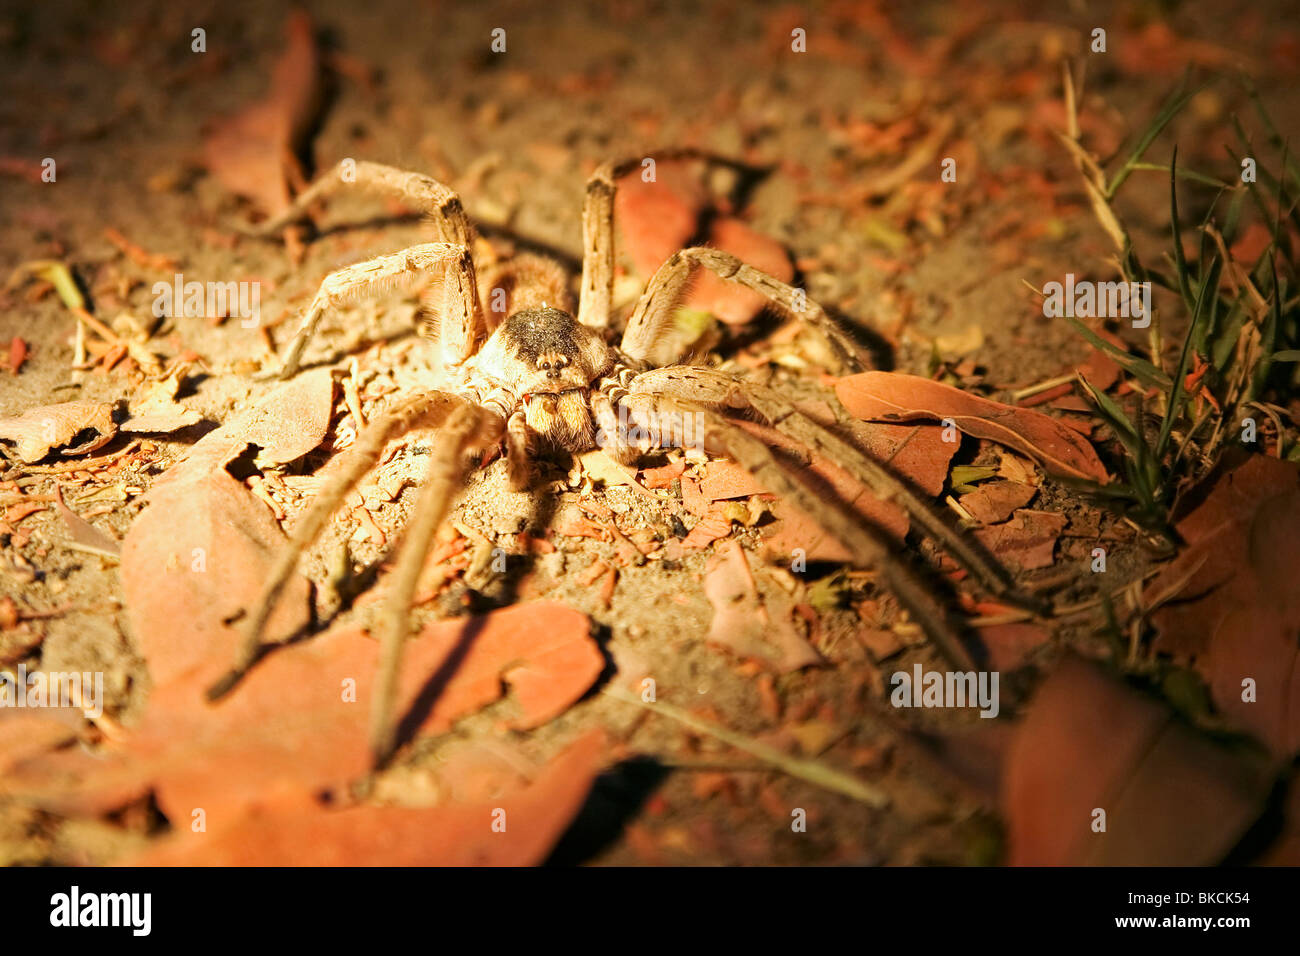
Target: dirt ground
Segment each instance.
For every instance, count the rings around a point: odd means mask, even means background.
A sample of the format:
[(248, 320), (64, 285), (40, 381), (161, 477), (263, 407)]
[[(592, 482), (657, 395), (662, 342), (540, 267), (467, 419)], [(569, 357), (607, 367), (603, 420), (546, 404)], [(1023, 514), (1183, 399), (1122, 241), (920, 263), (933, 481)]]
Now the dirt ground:
[[(761, 166), (734, 214), (788, 250), (800, 285), (853, 329), (882, 369), (953, 378), (996, 399), (1067, 372), (1092, 350), (1068, 325), (1045, 317), (1034, 289), (1069, 272), (1113, 276), (1111, 245), (1093, 217), (1078, 172), (1053, 131), (1063, 128), (1061, 61), (1086, 62), (1085, 131), (1105, 156), (1150, 119), (1187, 65), (1217, 78), (1158, 139), (1151, 155), (1224, 170), (1233, 112), (1246, 109), (1232, 71), (1250, 73), (1282, 130), (1297, 129), (1299, 45), (1287, 4), (1102, 4), (828, 3), (371, 3), (309, 3), (327, 83), (300, 153), (309, 180), (347, 156), (426, 172), (455, 187), (490, 243), (543, 248), (578, 268), (584, 181), (600, 160), (693, 146)], [(774, 672), (705, 640), (715, 612), (704, 581), (723, 543), (627, 562), (619, 542), (559, 533), (601, 510), (628, 538), (681, 539), (700, 519), (679, 501), (680, 485), (649, 493), (592, 478), (561, 456), (543, 465), (535, 494), (510, 492), (501, 460), (474, 474), (453, 513), (475, 558), (417, 611), (426, 620), (545, 598), (584, 612), (612, 673), (652, 672), (664, 698), (752, 740), (765, 740), (869, 780), (890, 797), (883, 811), (787, 774), (670, 720), (594, 691), (535, 731), (501, 731), (508, 699), (408, 748), (379, 790), (396, 802), (417, 802), (419, 773), (461, 748), (496, 740), (516, 758), (543, 766), (583, 729), (600, 726), (615, 742), (609, 766), (549, 860), (601, 864), (991, 864), (1007, 858), (994, 753), (1042, 678), (1069, 647), (1094, 658), (1105, 645), (1101, 612), (1056, 623), (1003, 673), (1001, 717), (890, 708), (889, 673), (945, 664), (874, 573), (818, 562), (798, 576), (761, 557), (771, 515), (733, 525), (762, 595), (796, 606), (795, 628), (823, 657), (822, 665)], [(54, 493), (115, 541), (123, 541), (154, 482), (216, 426), (270, 395), (277, 383), (259, 378), (330, 270), (428, 238), (410, 211), (350, 197), (330, 201), (298, 250), (238, 234), (260, 214), (212, 175), (202, 146), (206, 129), (265, 94), (291, 7), (273, 2), (6, 5), (0, 15), (0, 274), (37, 259), (70, 266), (97, 318), (148, 317), (159, 278), (261, 282), (263, 328), (243, 328), (237, 318), (166, 317), (148, 341), (163, 362), (192, 361), (177, 398), (202, 422), (164, 434), (120, 435), (91, 455), (110, 455), (143, 440), (109, 476), (12, 461), (0, 476), (7, 498)], [(52, 506), (10, 521), (0, 543), (0, 592), (18, 613), (0, 639), (3, 664), (104, 672), (108, 716), (128, 729), (148, 711), (151, 666), (131, 629), (117, 561), (67, 547), (68, 529)], [(72, 375), (74, 318), (49, 284), (11, 282), (0, 301), (0, 343), (21, 338), (28, 351), (18, 373), (0, 372), (0, 418), (59, 401), (129, 402), (146, 376), (131, 361)], [(1061, 604), (1090, 602), (1102, 592), (1087, 564), (1096, 541), (1109, 542), (1107, 586), (1141, 577), (1157, 560), (1132, 527), (1048, 476), (1032, 507), (1067, 518), (1049, 564), (1017, 579)], [(377, 534), (347, 509), (305, 560), (321, 628), (370, 624), (376, 603), (338, 597), (330, 581), (341, 548), (353, 583), (375, 576), (411, 513), (431, 435), (418, 433), (394, 459), (414, 480), (371, 509)], [(330, 316), (307, 364), (356, 362), (366, 400), (425, 382), (428, 344), (415, 336), (416, 298), (403, 290)], [(0, 799), (0, 861), (20, 864), (125, 861), (166, 828), (157, 811), (94, 817)], [(766, 312), (749, 329), (723, 328), (718, 351), (730, 369), (762, 379), (803, 403), (835, 402), (814, 346), (794, 336), (785, 319)], [(1153, 261), (1168, 244), (1168, 177), (1138, 171), (1119, 201), (1126, 222)], [(347, 443), (352, 414), (340, 396), (329, 440), (266, 486), (291, 527), (310, 498), (293, 480), (318, 473)], [(483, 573), (483, 543), (528, 555), (502, 577)], [(953, 464), (997, 464), (993, 446), (967, 437)], [(175, 264), (149, 266), (105, 231)], [(1108, 29), (1108, 53), (1087, 50), (1095, 26)], [(935, 553), (913, 533), (906, 552), (922, 561)], [(808, 832), (791, 832), (792, 808), (807, 810)], [(40, 181), (40, 161), (56, 158), (57, 181)], [(807, 30), (807, 53), (791, 51), (792, 29)], [(496, 27), (507, 30), (506, 53), (489, 50)], [(206, 53), (191, 51), (193, 28), (206, 29)], [(956, 182), (940, 180), (943, 158), (956, 159)]]

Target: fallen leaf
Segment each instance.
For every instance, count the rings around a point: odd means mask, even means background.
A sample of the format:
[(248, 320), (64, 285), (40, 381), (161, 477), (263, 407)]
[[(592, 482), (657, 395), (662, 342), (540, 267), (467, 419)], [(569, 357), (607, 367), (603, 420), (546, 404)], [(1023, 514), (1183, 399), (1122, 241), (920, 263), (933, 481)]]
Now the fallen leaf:
[(721, 459), (710, 462), (706, 467), (705, 475), (700, 484), (700, 492), (710, 501), (739, 498), (744, 498), (754, 494), (767, 493), (767, 489), (746, 469), (732, 461)]
[[(1227, 749), (1179, 721), (1170, 709), (1127, 686), (1095, 665), (1068, 657), (1039, 689), (1011, 745), (1003, 777), (1003, 810), (1007, 824), (1010, 864), (1024, 866), (1080, 865), (1099, 866), (1202, 866), (1220, 863), (1263, 811), (1276, 771), (1255, 752)], [(1093, 831), (1097, 810), (1105, 811), (1105, 832)]]
[(657, 162), (653, 180), (647, 182), (643, 177), (643, 169), (638, 169), (619, 179), (615, 202), (615, 221), (620, 234), (621, 246), (639, 274), (648, 278), (672, 255), (684, 248), (696, 231), (698, 220), (708, 205), (708, 199), (698, 177), (692, 174), (687, 166), (678, 162)]
[(740, 656), (757, 660), (779, 673), (785, 673), (821, 662), (820, 654), (795, 630), (792, 617), (793, 604), (782, 595), (773, 595), (765, 600), (759, 594), (744, 551), (734, 539), (719, 548), (708, 564), (704, 581), (704, 592), (715, 612), (706, 638), (710, 643), (724, 647)]
[(610, 487), (635, 484), (635, 472), (617, 462), (601, 449), (595, 449), (578, 455), (586, 476), (596, 483)]
[(1005, 520), (1017, 509), (1029, 503), (1038, 491), (1033, 486), (1010, 481), (986, 481), (973, 492), (959, 496), (958, 500), (962, 507), (983, 524), (994, 524)]
[(129, 404), (129, 416), (122, 426), (123, 432), (168, 433), (199, 423), (201, 416), (196, 410), (186, 407), (175, 400), (185, 368), (184, 364), (179, 366), (165, 377), (146, 386)]
[(8, 357), (8, 369), (12, 375), (17, 375), (28, 356), (28, 344), (21, 338), (16, 336), (11, 339)]
[(703, 550), (716, 541), (731, 534), (731, 521), (724, 503), (715, 502), (708, 505), (705, 515), (699, 520), (682, 541), (682, 549), (687, 550)]
[[(121, 552), (121, 579), (128, 619), (138, 648), (143, 652), (155, 683), (171, 683), (193, 669), (213, 681), (229, 667), (241, 637), (233, 622), (258, 598), (276, 555), (288, 543), (269, 510), (224, 468), (227, 458), (210, 454), (216, 445), (176, 466), (156, 482), (146, 498), (147, 505), (128, 530)], [(284, 639), (305, 627), (310, 620), (308, 580), (297, 575), (291, 579), (267, 626), (268, 640)]]
[[(248, 810), (227, 824), (213, 827), (211, 833), (191, 833), (189, 827), (178, 827), (175, 835), (130, 861), (137, 866), (519, 866), (541, 864), (581, 809), (600, 769), (606, 742), (598, 729), (578, 739), (540, 771), (529, 785), (479, 804), (456, 803), (430, 808), (362, 806), (332, 811), (303, 795), (286, 796)], [(507, 827), (503, 833), (495, 830), (492, 823), (503, 811)]]
[(683, 458), (661, 467), (642, 469), (641, 474), (643, 486), (648, 489), (670, 488), (674, 482), (682, 476), (686, 468), (687, 464)]
[[(1280, 755), (1293, 755), (1300, 747), (1300, 600), (1294, 584), (1294, 569), (1300, 562), (1300, 467), (1262, 455), (1250, 455), (1240, 463), (1229, 461), (1195, 495), (1186, 513), (1175, 526), (1187, 546), (1144, 591), (1144, 602), (1163, 602), (1150, 616), (1157, 633), (1155, 647), (1178, 662), (1192, 666), (1206, 679), (1215, 707), (1239, 726), (1254, 733)], [(1253, 696), (1245, 694), (1247, 680), (1252, 681)]]
[(265, 465), (282, 465), (295, 461), (320, 445), (328, 432), (333, 410), (334, 383), (329, 368), (320, 368), (303, 373), (278, 387), (265, 398), (205, 437), (200, 443), (244, 443), (258, 446), (257, 463)]
[[(356, 629), (339, 629), (268, 653), (228, 697), (212, 705), (203, 696), (211, 672), (230, 666), (226, 655), (203, 661), (154, 688), (140, 726), (101, 756), (61, 751), (28, 762), (0, 780), (0, 788), (61, 812), (105, 813), (152, 790), (160, 808), (172, 819), (189, 819), (192, 808), (203, 807), (213, 829), (275, 793), (311, 795), (342, 790), (369, 769), (368, 720), (378, 657), (378, 644)], [(590, 637), (587, 617), (557, 602), (518, 604), (480, 617), (433, 623), (408, 642), (399, 684), (398, 713), (404, 714), (403, 735), (446, 732), (456, 720), (500, 699), (509, 685), (517, 715), (506, 722), (509, 727), (525, 730), (550, 720), (585, 695), (604, 668), (604, 658)]]
[(55, 496), (55, 506), (61, 518), (68, 529), (73, 543), (82, 550), (97, 553), (117, 560), (120, 556), (120, 546), (118, 542), (86, 521), (66, 506), (62, 499), (61, 489), (56, 485)]
[(297, 9), (286, 18), (286, 47), (274, 66), (267, 95), (240, 112), (215, 123), (204, 138), (203, 155), (205, 166), (230, 191), (249, 200), (270, 216), (288, 207), (290, 196), (287, 172), (319, 106), (321, 91), (320, 57), (310, 16)]
[(103, 446), (117, 434), (117, 426), (113, 420), (114, 404), (77, 401), (30, 409), (22, 414), (0, 420), (0, 441), (14, 442), (17, 455), (26, 464), (40, 461), (56, 448), (62, 456), (72, 456), (92, 452)]
[(1049, 641), (1052, 632), (1041, 625), (1030, 622), (1017, 622), (990, 626), (979, 627), (977, 633), (987, 653), (990, 669), (1002, 672), (1013, 671), (1022, 666), (1029, 655)]
[(1066, 516), (1056, 513), (1019, 509), (1010, 521), (976, 530), (974, 534), (991, 554), (1007, 565), (1022, 570), (1030, 570), (1050, 566), (1053, 562), (1056, 543), (1067, 522)]
[(1085, 438), (1045, 414), (1029, 409), (1014, 407), (972, 395), (959, 389), (916, 376), (890, 372), (870, 371), (837, 380), (835, 389), (840, 401), (851, 414), (864, 419), (893, 422), (927, 419), (950, 420), (960, 430), (968, 434), (998, 442), (1032, 457), (1050, 471), (1069, 477), (1107, 481), (1107, 474), (1095, 451)]

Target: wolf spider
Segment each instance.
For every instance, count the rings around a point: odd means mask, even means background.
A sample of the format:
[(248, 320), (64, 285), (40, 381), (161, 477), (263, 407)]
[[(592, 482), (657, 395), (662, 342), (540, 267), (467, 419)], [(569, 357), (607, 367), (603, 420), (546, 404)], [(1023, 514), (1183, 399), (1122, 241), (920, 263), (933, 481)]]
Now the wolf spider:
[[(435, 340), (447, 381), (399, 401), (364, 428), (346, 461), (310, 505), (272, 567), (262, 593), (244, 621), (244, 641), (231, 671), (208, 690), (211, 700), (226, 694), (261, 656), (263, 627), (302, 553), (314, 542), (346, 495), (377, 462), (388, 442), (413, 427), (436, 427), (442, 431), (395, 565), (379, 624), (381, 649), (371, 720), (371, 745), (376, 767), (385, 763), (397, 748), (394, 694), (416, 586), (429, 545), (458, 491), (473, 454), (504, 443), (509, 481), (515, 489), (528, 489), (533, 456), (551, 447), (578, 453), (599, 446), (627, 464), (645, 449), (625, 440), (621, 425), (631, 422), (650, 434), (663, 419), (689, 415), (700, 424), (705, 451), (730, 457), (833, 534), (861, 564), (875, 565), (907, 609), (950, 658), (970, 661), (939, 606), (913, 571), (854, 509), (817, 491), (784, 468), (766, 445), (730, 421), (725, 412), (757, 418), (834, 462), (879, 494), (900, 501), (927, 534), (938, 538), (982, 582), (1001, 594), (1008, 589), (1001, 570), (972, 549), (889, 471), (801, 412), (775, 390), (708, 368), (654, 362), (693, 271), (699, 267), (755, 291), (819, 331), (830, 344), (842, 372), (864, 368), (863, 351), (821, 307), (794, 288), (718, 249), (695, 247), (676, 252), (653, 275), (631, 314), (617, 346), (610, 344), (614, 267), (613, 208), (617, 179), (641, 166), (640, 158), (602, 164), (588, 180), (583, 212), (583, 253), (580, 300), (574, 317), (566, 273), (558, 263), (531, 255), (486, 264), (484, 289), (510, 287), (504, 318), (481, 307), (480, 277), (473, 256), (476, 233), (455, 192), (430, 177), (369, 162), (355, 163), (354, 185), (402, 200), (425, 214), (434, 240), (338, 270), (325, 277), (284, 357), (281, 378), (295, 375), (304, 350), (326, 312), (359, 295), (376, 294), (401, 278), (416, 275), (430, 280), (421, 295), (426, 332)], [(343, 164), (301, 193), (286, 211), (256, 228), (266, 236), (304, 218), (312, 204), (345, 184)]]

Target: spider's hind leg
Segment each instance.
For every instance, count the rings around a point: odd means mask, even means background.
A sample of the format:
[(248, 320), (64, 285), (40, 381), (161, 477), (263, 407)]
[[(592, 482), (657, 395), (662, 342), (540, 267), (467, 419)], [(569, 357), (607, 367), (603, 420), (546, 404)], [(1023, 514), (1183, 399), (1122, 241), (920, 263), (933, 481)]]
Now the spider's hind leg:
[(634, 380), (633, 390), (672, 396), (718, 408), (749, 409), (783, 434), (834, 463), (882, 500), (892, 500), (905, 509), (914, 525), (939, 545), (990, 592), (1025, 609), (1042, 612), (1044, 604), (1032, 595), (1022, 594), (1006, 571), (959, 531), (953, 528), (937, 511), (888, 468), (830, 430), (807, 417), (775, 389), (739, 380), (716, 370), (686, 366), (678, 366), (646, 371)]

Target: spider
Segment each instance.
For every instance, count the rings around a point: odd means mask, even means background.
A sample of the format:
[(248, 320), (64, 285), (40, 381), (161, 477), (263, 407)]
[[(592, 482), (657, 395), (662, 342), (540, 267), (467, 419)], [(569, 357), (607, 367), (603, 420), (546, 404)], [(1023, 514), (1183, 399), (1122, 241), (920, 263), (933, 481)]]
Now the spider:
[[(817, 491), (781, 464), (768, 446), (734, 423), (733, 415), (753, 416), (834, 461), (877, 493), (901, 502), (924, 531), (943, 540), (949, 551), (997, 594), (1009, 590), (1003, 571), (953, 533), (891, 473), (833, 432), (809, 419), (776, 390), (710, 368), (659, 362), (671, 318), (693, 272), (699, 267), (762, 294), (773, 304), (803, 320), (828, 340), (840, 372), (863, 369), (864, 351), (820, 306), (792, 287), (715, 248), (691, 247), (673, 254), (649, 280), (615, 346), (613, 333), (614, 203), (617, 179), (642, 166), (641, 157), (601, 164), (588, 180), (583, 211), (583, 251), (579, 301), (575, 314), (564, 268), (535, 254), (486, 263), (481, 278), (474, 261), (475, 231), (455, 191), (427, 176), (369, 162), (346, 161), (299, 194), (287, 210), (256, 228), (266, 236), (304, 218), (314, 203), (348, 183), (401, 201), (424, 212), (433, 240), (334, 271), (323, 280), (284, 356), (281, 377), (292, 377), (323, 315), (351, 298), (380, 292), (403, 277), (424, 277), (422, 331), (436, 343), (443, 381), (395, 403), (364, 428), (344, 463), (309, 506), (271, 570), (261, 595), (245, 617), (243, 641), (232, 670), (207, 691), (213, 701), (228, 693), (263, 653), (262, 631), (287, 580), (347, 494), (377, 462), (388, 442), (413, 427), (435, 427), (440, 435), (395, 564), (379, 623), (381, 648), (369, 739), (376, 768), (388, 762), (398, 745), (393, 701), (417, 580), (433, 537), (449, 510), (475, 454), (504, 444), (508, 480), (515, 490), (529, 489), (534, 457), (555, 448), (577, 453), (599, 447), (628, 464), (645, 451), (645, 440), (629, 440), (630, 423), (642, 437), (663, 434), (662, 422), (691, 422), (706, 452), (730, 457), (833, 534), (861, 564), (875, 565), (906, 608), (945, 653), (959, 661), (970, 661), (942, 611), (915, 573), (855, 510)], [(491, 292), (510, 287), (505, 313), (483, 310), (479, 278)], [(691, 150), (665, 155), (709, 158)]]

